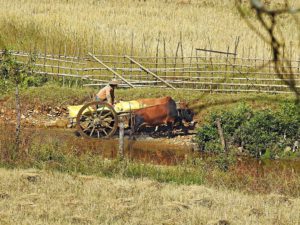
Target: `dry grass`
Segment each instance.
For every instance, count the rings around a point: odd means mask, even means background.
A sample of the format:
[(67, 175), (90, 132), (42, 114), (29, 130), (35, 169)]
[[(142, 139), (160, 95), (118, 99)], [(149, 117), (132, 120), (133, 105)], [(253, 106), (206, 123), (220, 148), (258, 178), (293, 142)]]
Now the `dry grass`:
[(211, 189), (204, 186), (191, 186), (164, 184), (149, 180), (113, 179), (100, 178), (92, 176), (68, 175), (60, 173), (51, 173), (43, 171), (21, 170), (8, 170), (0, 169), (0, 216), (0, 224), (132, 224), (241, 224), (299, 224), (300, 199), (290, 198), (278, 195), (248, 195), (240, 192)]
[[(184, 54), (189, 55), (193, 46), (202, 48), (206, 47), (226, 51), (229, 45), (232, 52), (236, 36), (240, 36), (240, 47), (238, 51), (241, 55), (244, 46), (248, 53), (248, 46), (254, 56), (257, 41), (257, 55), (261, 55), (266, 48), (253, 32), (245, 24), (237, 11), (233, 0), (224, 1), (214, 0), (183, 0), (172, 1), (150, 0), (144, 1), (122, 0), (124, 1), (114, 0), (107, 1), (93, 0), (80, 1), (80, 0), (65, 1), (54, 0), (46, 1), (30, 0), (26, 1), (20, 0), (0, 0), (0, 47), (5, 45), (20, 49), (36, 45), (39, 50), (44, 49), (45, 39), (47, 37), (47, 51), (50, 52), (54, 49), (58, 53), (58, 43), (66, 43), (67, 54), (77, 54), (75, 46), (80, 46), (82, 51), (92, 50), (90, 46), (94, 45), (95, 51), (108, 53), (113, 52), (117, 53), (130, 52), (133, 44), (135, 54), (155, 54), (159, 36), (160, 38), (159, 51), (163, 53), (163, 37), (165, 41), (168, 55), (174, 55), (178, 44), (182, 36)], [(291, 18), (285, 17), (279, 21), (283, 33), (286, 39), (287, 47), (293, 42), (294, 51), (296, 55), (299, 40), (297, 27)], [(284, 0), (276, 0), (269, 3), (276, 8), (283, 5)], [(299, 6), (299, 0), (291, 0), (292, 5)], [(64, 52), (64, 44), (61, 44), (60, 53)], [(254, 16), (249, 11), (249, 15), (254, 21)]]

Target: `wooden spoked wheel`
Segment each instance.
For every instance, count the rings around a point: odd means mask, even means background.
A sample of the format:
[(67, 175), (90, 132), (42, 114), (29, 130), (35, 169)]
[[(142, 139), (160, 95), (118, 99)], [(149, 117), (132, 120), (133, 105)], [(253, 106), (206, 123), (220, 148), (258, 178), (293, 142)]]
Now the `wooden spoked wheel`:
[(79, 132), (83, 137), (92, 138), (108, 138), (114, 135), (118, 127), (118, 117), (113, 107), (108, 104), (101, 101), (94, 101), (89, 103), (88, 103), (82, 107), (78, 113), (76, 121), (77, 123), (77, 128)]

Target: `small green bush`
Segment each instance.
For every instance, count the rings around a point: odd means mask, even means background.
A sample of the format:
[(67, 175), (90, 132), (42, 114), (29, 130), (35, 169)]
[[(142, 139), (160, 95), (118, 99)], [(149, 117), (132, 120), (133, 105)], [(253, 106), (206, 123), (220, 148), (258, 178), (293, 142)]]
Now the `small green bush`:
[(217, 129), (216, 120), (217, 118), (221, 119), (222, 127), (224, 134), (225, 138), (228, 143), (235, 143), (235, 132), (237, 128), (238, 128), (246, 121), (251, 117), (253, 113), (249, 107), (245, 104), (241, 104), (235, 108), (228, 111), (223, 110), (219, 112), (212, 112), (209, 117), (208, 123), (203, 126), (198, 130), (196, 139), (198, 143), (201, 150), (206, 152), (219, 153), (222, 151), (222, 147), (220, 143), (219, 135)]
[(235, 108), (227, 111), (223, 110), (218, 112), (211, 113), (207, 124), (206, 124), (199, 129), (197, 133), (197, 141), (201, 150), (207, 152), (218, 153), (222, 151), (216, 124), (215, 122), (217, 118), (221, 119), (224, 136), (230, 148), (242, 147), (246, 153), (252, 156), (259, 157), (267, 152), (271, 158), (277, 155), (283, 155), (283, 152), (286, 147), (292, 147), (296, 140), (299, 140), (300, 134), (300, 118), (299, 107), (293, 103), (286, 103), (281, 106), (279, 110), (273, 111), (266, 109), (267, 110), (253, 111), (249, 106), (242, 104)]
[(39, 87), (47, 83), (50, 80), (47, 77), (43, 76), (35, 75), (37, 76), (30, 76), (25, 78), (22, 83), (22, 87), (28, 88), (29, 87)]
[(244, 122), (240, 127), (236, 129), (235, 136), (238, 141), (245, 149), (250, 155), (254, 156), (258, 156), (267, 151), (270, 147), (271, 151), (275, 144), (279, 142), (279, 139), (281, 135), (280, 128), (280, 123), (277, 117), (272, 112), (268, 110), (261, 111), (255, 112), (253, 116), (249, 120)]

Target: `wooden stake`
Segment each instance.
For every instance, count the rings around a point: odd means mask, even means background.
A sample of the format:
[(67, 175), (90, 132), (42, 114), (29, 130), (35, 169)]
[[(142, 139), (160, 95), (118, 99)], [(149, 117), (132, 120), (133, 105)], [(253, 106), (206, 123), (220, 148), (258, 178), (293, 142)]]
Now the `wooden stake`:
[(46, 66), (45, 68), (46, 62), (47, 48), (47, 39), (45, 38), (44, 54), (45, 56), (44, 55), (43, 66), (44, 64), (43, 69), (45, 73), (46, 71)]
[(178, 42), (178, 43), (175, 55), (174, 64), (174, 77), (173, 81), (175, 79), (176, 73), (176, 66), (178, 54), (178, 51), (180, 46), (180, 42)]
[[(134, 33), (132, 32), (131, 42), (131, 46), (130, 55), (132, 57), (134, 53), (133, 54), (134, 42)], [(133, 71), (133, 65), (134, 64), (130, 63), (130, 70), (131, 68), (130, 73), (129, 79), (133, 78), (132, 77)]]
[(197, 70), (197, 76), (199, 80), (200, 78), (200, 70), (199, 63), (198, 52), (196, 49), (196, 56)]
[[(55, 54), (55, 48), (54, 50), (55, 42), (53, 38), (52, 43), (52, 58), (56, 57), (54, 56)], [(51, 68), (52, 74), (54, 71), (52, 70), (54, 70), (52, 66)], [(52, 64), (51, 63), (51, 65), (52, 65)]]
[[(226, 60), (225, 71), (226, 69), (225, 75), (227, 79), (228, 77), (228, 67), (229, 53), (228, 55), (229, 51), (229, 46), (227, 46), (227, 51)], [(231, 91), (232, 90), (232, 86), (230, 86)]]
[[(67, 48), (66, 42), (64, 45), (64, 60), (66, 60)], [(65, 85), (65, 78), (63, 75), (63, 88)], [(66, 64), (64, 61), (64, 66), (66, 66)], [(64, 73), (66, 73), (66, 71), (64, 68)]]
[[(61, 42), (60, 40), (59, 45), (58, 59), (57, 66), (57, 74), (59, 74), (60, 72), (60, 64), (61, 50)], [(58, 75), (57, 76), (58, 81), (59, 80)]]
[[(80, 48), (80, 47), (77, 42), (77, 57), (76, 55), (77, 60), (75, 61), (79, 62)], [(75, 80), (76, 87), (78, 87), (78, 79)], [(76, 71), (77, 75), (79, 75), (79, 71), (77, 70)], [(77, 68), (77, 64), (76, 67)]]
[(123, 119), (124, 118), (120, 117), (119, 126), (119, 148), (118, 155), (120, 159), (124, 159), (124, 124)]
[[(190, 66), (189, 70), (189, 74), (190, 80), (192, 75), (191, 73), (192, 61), (193, 57), (192, 59), (193, 55), (193, 51), (194, 47), (193, 46), (193, 42), (192, 45), (190, 56), (190, 61), (189, 68)], [(195, 89), (195, 84), (194, 87)]]
[[(182, 67), (185, 68), (184, 61), (184, 56), (183, 47), (182, 32), (180, 34), (180, 41), (181, 45), (180, 43), (181, 55)], [(184, 73), (181, 73), (182, 76)], [(185, 69), (182, 70), (185, 71)]]
[(219, 137), (220, 137), (221, 144), (225, 153), (227, 152), (227, 147), (223, 132), (221, 125), (221, 121), (218, 117), (216, 121)]
[[(167, 67), (167, 61), (166, 46), (166, 42), (164, 37), (163, 41), (164, 49), (164, 64), (166, 70)], [(167, 74), (165, 70), (165, 78), (166, 79)]]
[(157, 41), (156, 52), (156, 57), (155, 61), (156, 65), (155, 66), (157, 67), (155, 67), (157, 71), (158, 66), (158, 62), (159, 52), (160, 36), (160, 32), (159, 32)]

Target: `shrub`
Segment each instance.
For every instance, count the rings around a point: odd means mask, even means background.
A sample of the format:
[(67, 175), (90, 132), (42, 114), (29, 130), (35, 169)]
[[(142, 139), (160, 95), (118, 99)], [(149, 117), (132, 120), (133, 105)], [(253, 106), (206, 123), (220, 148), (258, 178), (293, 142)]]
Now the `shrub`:
[(22, 87), (26, 87), (24, 88), (31, 87), (38, 87), (43, 85), (47, 83), (49, 79), (47, 77), (43, 76), (42, 76), (36, 75), (38, 76), (33, 76), (27, 77), (23, 80), (22, 85)]
[(235, 108), (227, 111), (214, 112), (210, 116), (207, 124), (206, 124), (198, 130), (197, 139), (200, 149), (206, 152), (211, 152), (216, 153), (222, 150), (217, 129), (215, 122), (217, 118), (221, 118), (224, 136), (231, 149), (237, 147), (242, 147), (246, 153), (252, 156), (259, 157), (267, 152), (270, 157), (275, 157), (275, 155), (283, 155), (283, 151), (287, 146), (292, 148), (295, 141), (299, 140), (300, 134), (300, 114), (297, 105), (290, 103), (286, 103), (281, 105), (280, 109), (275, 111), (267, 110), (263, 110), (257, 111), (251, 110), (249, 106), (242, 104)]
[(268, 148), (272, 149), (274, 144), (278, 143), (280, 136), (280, 124), (278, 119), (272, 112), (268, 110), (260, 111), (254, 113), (252, 117), (247, 121), (246, 121), (236, 130), (234, 135), (236, 138), (236, 143), (239, 143), (250, 155), (254, 156), (258, 156), (264, 153)]
[(223, 132), (226, 140), (230, 143), (234, 143), (235, 132), (242, 124), (250, 118), (253, 112), (251, 110), (246, 104), (240, 104), (239, 106), (229, 111), (212, 112), (208, 119), (208, 123), (203, 126), (198, 130), (196, 139), (198, 143), (201, 150), (203, 151), (217, 153), (222, 151), (222, 146), (221, 146), (219, 137), (216, 124), (215, 122), (217, 118), (221, 119)]

